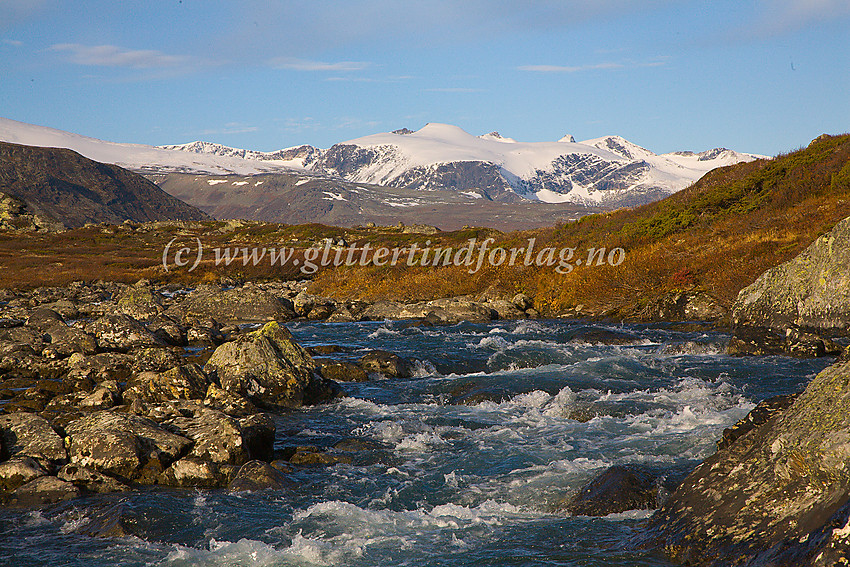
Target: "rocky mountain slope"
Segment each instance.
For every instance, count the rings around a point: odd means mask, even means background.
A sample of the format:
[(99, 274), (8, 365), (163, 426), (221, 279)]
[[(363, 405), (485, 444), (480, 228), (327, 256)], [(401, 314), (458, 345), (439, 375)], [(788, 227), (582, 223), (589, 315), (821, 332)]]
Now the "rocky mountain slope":
[(34, 147), (0, 142), (0, 203), (6, 227), (17, 227), (20, 220), (40, 228), (51, 229), (82, 226), (89, 222), (120, 223), (128, 219), (139, 222), (162, 220), (200, 220), (208, 218), (206, 214), (168, 194), (143, 177), (117, 166), (95, 162), (67, 149)]
[(522, 143), (494, 132), (483, 136), (474, 136), (455, 126), (432, 123), (415, 132), (377, 134), (333, 145), (312, 168), (333, 173), (352, 181), (425, 190), (451, 189), (476, 193), (499, 200), (514, 200), (518, 197), (552, 203), (569, 202), (614, 207), (635, 205), (653, 201), (686, 187), (715, 167), (753, 160), (760, 156), (743, 154), (720, 148), (701, 153), (685, 152), (657, 155), (615, 135), (576, 143), (571, 135), (554, 142)]

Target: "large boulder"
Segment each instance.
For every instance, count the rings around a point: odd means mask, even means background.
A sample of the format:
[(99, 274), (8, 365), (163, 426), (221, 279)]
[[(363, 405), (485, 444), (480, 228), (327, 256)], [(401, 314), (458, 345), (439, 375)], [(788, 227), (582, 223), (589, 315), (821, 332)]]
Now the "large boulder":
[(170, 432), (149, 419), (133, 415), (106, 410), (93, 413), (72, 422), (66, 426), (68, 453), (71, 462), (122, 479), (151, 483), (168, 466), (187, 452), (193, 444), (190, 439)]
[(315, 362), (305, 350), (294, 341), (290, 332), (276, 322), (269, 322), (260, 330), (241, 336), (234, 341), (225, 343), (217, 348), (206, 364), (205, 369), (210, 375), (215, 375), (224, 389), (248, 398), (254, 403), (268, 407), (299, 407), (305, 404), (316, 403), (332, 398), (335, 393), (332, 383), (317, 375)]
[(133, 376), (128, 383), (123, 395), (124, 400), (128, 402), (138, 399), (150, 403), (159, 403), (171, 400), (184, 399), (194, 399), (199, 400), (204, 398), (210, 383), (202, 368), (195, 363), (181, 366), (177, 366), (165, 372), (142, 372)]
[(191, 439), (194, 443), (188, 456), (216, 463), (241, 465), (249, 460), (247, 445), (243, 440), (242, 433), (237, 420), (219, 411), (200, 407), (193, 417), (180, 416), (163, 422), (170, 429), (187, 438)]
[[(661, 546), (673, 560), (695, 565), (834, 565), (832, 558), (850, 555), (849, 523), (850, 504), (850, 363), (837, 363), (822, 371), (786, 409), (780, 409), (790, 400), (779, 399), (756, 408), (757, 414), (734, 435), (728, 435), (723, 447), (694, 470), (653, 518), (650, 531), (653, 543)], [(783, 556), (785, 562), (773, 562), (775, 558)]]
[(33, 413), (20, 412), (7, 415), (0, 415), (0, 435), (2, 435), (3, 459), (18, 455), (31, 457), (39, 461), (42, 465), (61, 464), (67, 460), (67, 454), (62, 439), (45, 419)]
[(123, 290), (116, 300), (115, 311), (129, 316), (140, 321), (150, 321), (164, 311), (160, 294), (150, 286), (141, 284), (142, 285), (129, 286)]
[(733, 325), (771, 328), (784, 332), (786, 328), (797, 328), (822, 331), (850, 331), (850, 217), (838, 223), (830, 232), (820, 237), (794, 259), (768, 270), (749, 286), (741, 290), (733, 307)]
[(109, 350), (128, 351), (132, 349), (159, 346), (164, 346), (164, 343), (137, 320), (125, 314), (112, 314), (103, 316), (87, 325), (86, 331), (96, 337), (100, 347)]
[(294, 310), (270, 293), (254, 285), (247, 284), (243, 287), (223, 290), (212, 286), (204, 286), (200, 287), (190, 294), (181, 306), (188, 321), (213, 317), (220, 322), (257, 322), (273, 320), (285, 321), (296, 317)]

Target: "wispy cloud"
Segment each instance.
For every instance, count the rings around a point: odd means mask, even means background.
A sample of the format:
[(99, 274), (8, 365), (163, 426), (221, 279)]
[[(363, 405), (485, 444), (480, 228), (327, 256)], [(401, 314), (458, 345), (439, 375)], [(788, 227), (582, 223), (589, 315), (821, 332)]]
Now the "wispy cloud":
[(599, 70), (620, 69), (625, 66), (620, 63), (600, 63), (600, 64), (576, 66), (542, 65), (527, 65), (516, 68), (522, 71), (548, 73), (572, 73), (590, 70)]
[(572, 73), (597, 70), (614, 70), (630, 68), (651, 67), (660, 67), (666, 65), (670, 57), (666, 56), (662, 56), (648, 61), (634, 61), (612, 62), (606, 62), (595, 64), (571, 66), (542, 64), (536, 65), (526, 65), (517, 67), (517, 70), (529, 72), (546, 73)]
[(331, 63), (327, 62), (294, 58), (286, 57), (278, 57), (270, 60), (269, 65), (275, 68), (302, 71), (341, 72), (351, 72), (364, 70), (371, 65), (367, 62), (345, 61)]
[(4, 44), (12, 46), (17, 47), (23, 46), (23, 42), (21, 41), (9, 39), (3, 39), (2, 41)]
[(154, 50), (133, 50), (111, 45), (85, 46), (87, 45), (64, 43), (51, 46), (50, 51), (66, 53), (70, 61), (75, 64), (93, 66), (120, 67), (136, 69), (149, 69), (174, 67), (188, 63), (190, 58), (183, 56), (170, 55)]

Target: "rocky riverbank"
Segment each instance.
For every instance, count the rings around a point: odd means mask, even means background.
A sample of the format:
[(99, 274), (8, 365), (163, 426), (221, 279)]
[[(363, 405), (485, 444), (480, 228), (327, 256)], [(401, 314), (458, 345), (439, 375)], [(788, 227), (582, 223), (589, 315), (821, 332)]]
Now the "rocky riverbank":
[[(190, 291), (175, 286), (157, 287), (144, 280), (133, 286), (110, 283), (82, 284), (24, 292), (3, 291), (0, 312), (0, 502), (11, 505), (42, 505), (92, 493), (124, 491), (135, 485), (155, 484), (178, 487), (227, 487), (238, 490), (288, 485), (284, 474), (296, 466), (351, 460), (345, 449), (333, 455), (306, 447), (274, 452), (276, 413), (331, 400), (340, 392), (335, 380), (366, 380), (375, 375), (410, 376), (411, 363), (391, 353), (373, 350), (354, 363), (317, 359), (294, 341), (281, 321), (338, 310), (307, 296), (298, 283), (225, 289), (209, 286)], [(368, 306), (346, 305), (344, 309), (366, 310)], [(334, 349), (315, 349), (315, 355)], [(481, 308), (480, 317), (492, 315)]]

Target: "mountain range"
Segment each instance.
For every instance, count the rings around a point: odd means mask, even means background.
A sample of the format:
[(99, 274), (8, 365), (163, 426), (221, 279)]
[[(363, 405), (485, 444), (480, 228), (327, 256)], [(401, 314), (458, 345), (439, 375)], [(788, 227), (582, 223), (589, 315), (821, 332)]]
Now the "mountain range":
[(698, 153), (686, 151), (659, 155), (615, 135), (578, 142), (569, 134), (554, 142), (520, 142), (493, 132), (476, 137), (453, 125), (430, 123), (416, 131), (403, 129), (340, 142), (327, 149), (303, 145), (267, 153), (198, 141), (183, 145), (153, 146), (109, 142), (0, 117), (0, 140), (19, 144), (70, 148), (93, 160), (118, 165), (146, 175), (166, 191), (216, 217), (230, 216), (278, 222), (321, 222), (352, 225), (370, 222), (433, 222), (450, 228), (475, 223), (504, 228), (523, 228), (576, 218), (584, 213), (652, 202), (684, 188), (712, 169), (763, 157), (720, 148)]

